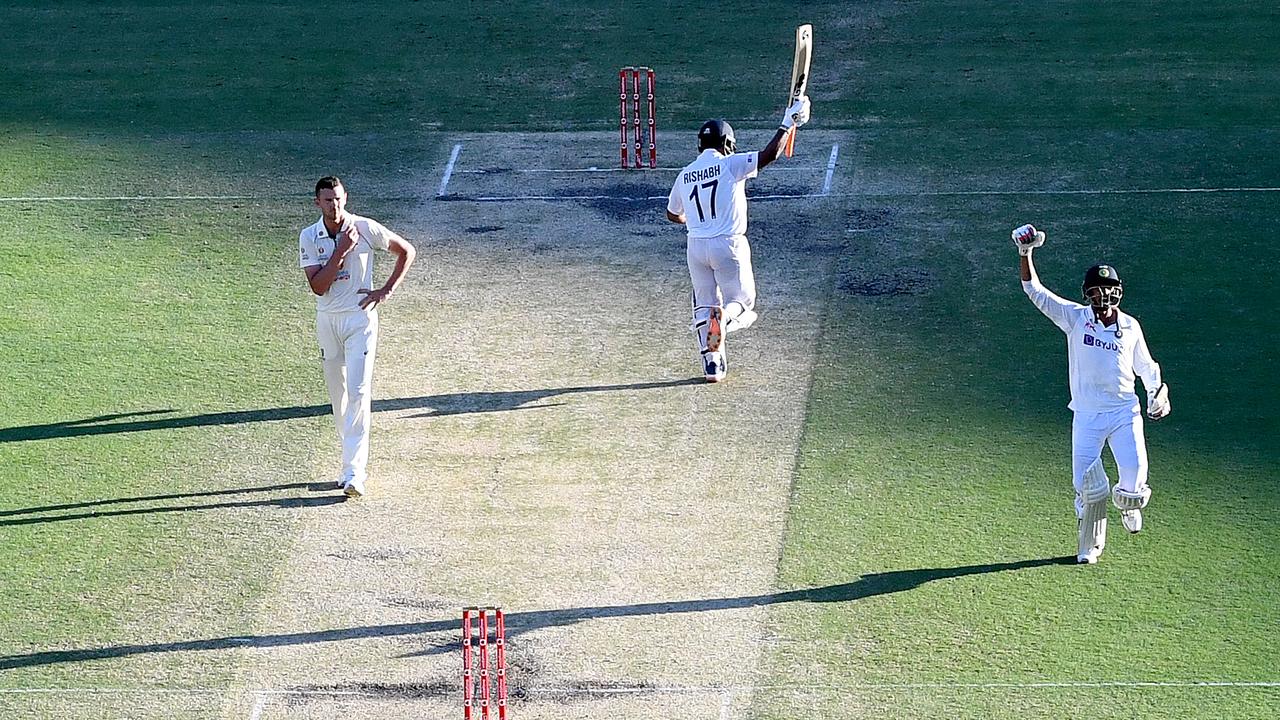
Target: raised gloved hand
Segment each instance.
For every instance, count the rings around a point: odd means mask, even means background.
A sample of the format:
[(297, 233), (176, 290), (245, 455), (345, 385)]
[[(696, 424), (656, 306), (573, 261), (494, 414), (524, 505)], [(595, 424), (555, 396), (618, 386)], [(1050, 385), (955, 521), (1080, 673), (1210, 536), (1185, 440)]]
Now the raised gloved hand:
[(809, 121), (810, 117), (810, 101), (807, 95), (802, 95), (794, 101), (787, 109), (784, 114), (781, 124), (781, 128), (785, 130), (790, 130), (803, 125)]
[(1024, 256), (1030, 255), (1033, 249), (1043, 245), (1046, 237), (1044, 232), (1036, 230), (1033, 225), (1028, 224), (1015, 229), (1012, 233), (1012, 238), (1014, 243), (1018, 250), (1019, 255)]

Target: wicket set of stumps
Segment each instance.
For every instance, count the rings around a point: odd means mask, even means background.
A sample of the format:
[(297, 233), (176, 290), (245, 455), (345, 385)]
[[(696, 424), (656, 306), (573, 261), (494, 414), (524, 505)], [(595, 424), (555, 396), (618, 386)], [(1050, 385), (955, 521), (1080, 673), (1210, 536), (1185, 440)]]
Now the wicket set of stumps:
[[(620, 109), (621, 163), (622, 170), (630, 167), (643, 168), (643, 136), (641, 110), (641, 89), (642, 77), (647, 77), (647, 120), (649, 140), (648, 146), (649, 168), (656, 168), (655, 78), (653, 68), (628, 66), (620, 69)], [(628, 85), (631, 90), (630, 94), (634, 133), (634, 165), (629, 165), (628, 158), (629, 139), (628, 134)]]
[(494, 669), (498, 720), (506, 720), (507, 686), (505, 649), (505, 628), (503, 611), (496, 607), (469, 607), (463, 609), (462, 626), (464, 720), (472, 720), (474, 704), (479, 703), (481, 720), (490, 720), (491, 696), (490, 658), (489, 621), (490, 614), (494, 621), (494, 641), (492, 645), (496, 647)]

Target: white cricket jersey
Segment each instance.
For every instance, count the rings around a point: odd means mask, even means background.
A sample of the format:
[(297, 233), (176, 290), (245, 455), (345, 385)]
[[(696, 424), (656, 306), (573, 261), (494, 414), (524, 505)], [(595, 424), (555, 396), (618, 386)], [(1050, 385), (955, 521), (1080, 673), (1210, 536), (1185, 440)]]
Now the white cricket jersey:
[[(373, 289), (373, 249), (388, 250), (391, 239), (400, 237), (376, 221), (346, 212), (347, 221), (355, 224), (359, 237), (357, 244), (343, 260), (343, 264), (329, 290), (323, 295), (317, 297), (317, 310), (324, 312), (366, 312), (358, 305), (365, 295), (356, 292), (361, 289)], [(336, 237), (329, 234), (323, 219), (301, 231), (299, 239), (299, 264), (302, 268), (325, 265), (332, 255), (336, 244)]]
[(1118, 310), (1116, 323), (1107, 327), (1097, 320), (1091, 307), (1063, 299), (1045, 288), (1033, 271), (1031, 280), (1022, 283), (1024, 291), (1040, 311), (1057, 325), (1067, 336), (1071, 400), (1069, 407), (1075, 412), (1094, 413), (1126, 409), (1137, 412), (1140, 408), (1135, 389), (1135, 375), (1141, 377), (1144, 387), (1150, 392), (1161, 385), (1160, 368), (1150, 355), (1141, 326), (1136, 319)]
[(715, 150), (709, 149), (703, 151), (695, 161), (685, 167), (677, 176), (669, 196), (668, 210), (675, 215), (685, 214), (688, 238), (711, 238), (740, 235), (745, 236), (747, 228), (747, 206), (744, 182), (758, 174), (758, 152), (737, 153), (726, 156)]

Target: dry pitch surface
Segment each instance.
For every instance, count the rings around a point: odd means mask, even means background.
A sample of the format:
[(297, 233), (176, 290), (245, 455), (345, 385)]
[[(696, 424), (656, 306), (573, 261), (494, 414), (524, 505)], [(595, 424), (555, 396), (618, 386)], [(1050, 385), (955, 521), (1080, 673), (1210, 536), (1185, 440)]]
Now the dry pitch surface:
[[(353, 188), (353, 194), (422, 195), (414, 216), (383, 218), (420, 244), (420, 264), (384, 314), (378, 362), (370, 495), (331, 514), (298, 514), (295, 550), (272, 592), (261, 606), (255, 635), (238, 647), (213, 649), (245, 667), (242, 686), (228, 691), (49, 697), (40, 705), (84, 716), (125, 710), (137, 717), (207, 717), (218, 706), (227, 718), (421, 718), (460, 715), (460, 607), (496, 603), (506, 608), (513, 718), (725, 718), (745, 715), (763, 643), (761, 622), (773, 581), (834, 245), (822, 237), (840, 235), (836, 213), (826, 198), (754, 202), (750, 211), (762, 320), (728, 341), (730, 379), (717, 387), (703, 384), (690, 332), (682, 230), (662, 219), (662, 201), (629, 199), (665, 193), (673, 173), (539, 173), (528, 169), (609, 167), (580, 149), (609, 147), (604, 134), (582, 145), (565, 145), (559, 136), (466, 136), (444, 199), (435, 199), (447, 155), (406, 187)], [(766, 170), (749, 186), (756, 194), (819, 194), (834, 138), (810, 133), (810, 151)], [(589, 200), (475, 202), (468, 197), (603, 195)], [(328, 479), (336, 467), (316, 467), (315, 480)], [(181, 649), (156, 658), (181, 663)], [(687, 158), (667, 148), (668, 165)], [(353, 199), (356, 212), (375, 212)]]

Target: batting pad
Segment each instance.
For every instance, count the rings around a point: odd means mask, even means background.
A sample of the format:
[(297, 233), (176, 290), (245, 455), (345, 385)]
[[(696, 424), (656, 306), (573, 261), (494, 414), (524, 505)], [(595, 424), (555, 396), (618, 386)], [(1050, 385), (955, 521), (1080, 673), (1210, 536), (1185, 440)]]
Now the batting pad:
[(1141, 487), (1138, 491), (1134, 492), (1124, 490), (1117, 484), (1112, 492), (1112, 500), (1115, 506), (1121, 510), (1140, 510), (1144, 508), (1148, 505), (1151, 495), (1151, 489), (1145, 485)]
[(1110, 492), (1109, 482), (1100, 458), (1086, 470), (1080, 495), (1081, 504), (1078, 531), (1078, 556), (1089, 555), (1095, 548), (1102, 548), (1105, 544), (1107, 520), (1107, 499)]

